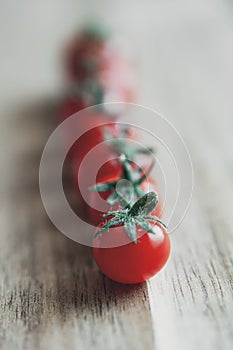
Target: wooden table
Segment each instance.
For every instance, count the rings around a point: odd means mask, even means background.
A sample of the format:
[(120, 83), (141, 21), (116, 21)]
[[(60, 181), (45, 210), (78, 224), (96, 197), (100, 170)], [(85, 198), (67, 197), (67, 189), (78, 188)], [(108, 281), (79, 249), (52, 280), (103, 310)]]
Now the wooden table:
[[(150, 18), (140, 26), (140, 8), (135, 3), (135, 17), (129, 30), (132, 40), (141, 48), (141, 82), (139, 102), (158, 110), (168, 117), (181, 132), (189, 148), (194, 166), (195, 186), (191, 208), (183, 223), (172, 237), (172, 256), (166, 268), (153, 281), (135, 286), (126, 286), (115, 283), (102, 276), (93, 262), (89, 248), (80, 246), (61, 235), (49, 221), (41, 203), (38, 184), (38, 167), (43, 146), (54, 126), (51, 107), (43, 103), (20, 111), (16, 107), (10, 116), (1, 119), (0, 138), (1, 142), (0, 231), (1, 252), (0, 257), (0, 343), (2, 349), (105, 349), (208, 350), (231, 350), (233, 346), (233, 185), (233, 117), (233, 78), (233, 34), (232, 7), (229, 1), (222, 1), (222, 5), (216, 1), (197, 2), (189, 7), (186, 1), (176, 1), (171, 4), (165, 1), (151, 5), (145, 12)], [(116, 16), (115, 26), (126, 22)], [(128, 13), (133, 5), (130, 1), (126, 6)], [(107, 8), (104, 15), (108, 15), (113, 11)]]

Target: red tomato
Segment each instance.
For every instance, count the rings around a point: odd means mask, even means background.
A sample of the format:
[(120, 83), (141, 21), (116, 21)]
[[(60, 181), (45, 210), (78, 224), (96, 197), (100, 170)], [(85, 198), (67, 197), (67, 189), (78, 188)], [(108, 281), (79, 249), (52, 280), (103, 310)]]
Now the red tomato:
[(85, 32), (73, 38), (73, 40), (69, 44), (66, 50), (65, 61), (65, 67), (69, 80), (74, 81), (79, 81), (85, 79), (99, 70), (100, 66), (103, 62), (103, 51), (106, 44), (105, 42), (105, 38), (100, 36)]
[(65, 99), (64, 99), (60, 105), (59, 118), (59, 122), (62, 122), (75, 113), (85, 108), (86, 106), (84, 100), (80, 98), (73, 98), (69, 97)]
[[(72, 182), (71, 186), (73, 187), (75, 195), (78, 200), (79, 206), (74, 208), (77, 215), (82, 219), (88, 223), (93, 224), (89, 217), (88, 212), (90, 205), (90, 194), (89, 187), (95, 183), (95, 176), (93, 178), (93, 174), (95, 175), (97, 170), (97, 162), (101, 161), (100, 162), (104, 164), (101, 168), (104, 175), (108, 174), (108, 178), (115, 177), (119, 178), (121, 171), (121, 165), (116, 157), (118, 156), (112, 153), (107, 145), (101, 148), (101, 152), (95, 149), (89, 155), (88, 161), (82, 166), (82, 162), (86, 154), (84, 151), (83, 156), (79, 158), (75, 157), (72, 158), (71, 167), (71, 176)], [(106, 211), (110, 206), (106, 203), (103, 210)], [(77, 150), (71, 155), (75, 155)], [(100, 220), (98, 220), (95, 226), (98, 224)], [(107, 163), (105, 159), (109, 159)], [(107, 196), (107, 191), (105, 195)]]
[[(164, 228), (160, 224), (156, 223), (153, 229), (156, 234), (153, 234), (146, 232), (136, 224), (137, 243), (133, 243), (127, 235), (123, 226), (121, 225), (116, 226), (112, 229), (104, 231), (101, 235), (93, 239), (93, 255), (97, 265), (106, 276), (117, 282), (128, 284), (134, 284), (142, 282), (154, 276), (165, 264), (168, 259), (170, 252), (170, 240)], [(97, 230), (105, 223), (103, 221), (99, 226)]]
[[(90, 219), (89, 210), (91, 210), (92, 204), (90, 196), (90, 192), (89, 187), (92, 186), (95, 181), (93, 177), (93, 172), (95, 175), (96, 170), (95, 166), (96, 158), (94, 155), (89, 158), (90, 163), (88, 171), (85, 165), (85, 167), (80, 166), (77, 162), (72, 169), (72, 177), (75, 193), (79, 200), (79, 204), (80, 208), (76, 212), (79, 217), (83, 219), (88, 223), (96, 226), (99, 222), (98, 211), (93, 209), (93, 216), (97, 213), (97, 219), (96, 223), (92, 217)], [(104, 168), (104, 173), (109, 174), (109, 178), (119, 177), (121, 171), (118, 159), (114, 159), (106, 162), (102, 168)], [(101, 207), (105, 213), (110, 207), (106, 201), (103, 207)], [(102, 151), (98, 158), (103, 157), (103, 162), (106, 160)], [(110, 196), (110, 191), (104, 193), (103, 198), (106, 199), (109, 192)], [(109, 152), (109, 148), (106, 148), (106, 157)]]
[[(110, 159), (109, 158), (113, 153), (109, 146), (108, 147), (106, 143), (102, 145), (101, 152), (95, 149), (96, 146), (101, 144), (104, 140), (104, 130), (107, 128), (112, 134), (116, 134), (118, 129), (117, 123), (109, 122), (109, 116), (102, 114), (97, 114), (85, 119), (80, 122), (88, 129), (83, 135), (79, 137), (72, 147), (71, 151), (73, 155), (72, 164), (72, 169), (75, 179), (79, 171), (80, 165), (84, 158), (90, 150), (92, 153), (91, 158), (88, 166), (85, 170), (87, 173), (91, 171), (95, 171), (96, 169), (95, 165), (100, 156), (103, 164)], [(82, 175), (85, 176), (85, 174)]]
[[(87, 216), (88, 214), (89, 221), (92, 225), (97, 226), (101, 220), (103, 214), (111, 210), (115, 210), (119, 207), (119, 203), (111, 205), (106, 201), (113, 191), (114, 190), (102, 191), (90, 191), (89, 189), (88, 195)], [(110, 181), (115, 181), (119, 180), (121, 175), (122, 169), (122, 165), (118, 158), (106, 162), (100, 169), (97, 174), (96, 183), (100, 183)], [(100, 199), (99, 196), (106, 202), (99, 204)]]
[[(103, 136), (102, 125), (107, 124), (110, 129), (113, 130), (117, 127), (112, 123), (116, 120), (114, 116), (110, 116), (103, 112), (100, 112), (93, 110), (88, 111), (87, 109), (77, 115), (77, 121), (75, 121), (75, 128), (73, 121), (70, 127), (66, 128), (66, 131), (64, 135), (64, 142), (70, 144), (70, 137), (74, 134), (74, 130), (77, 129), (81, 135), (74, 144), (70, 148), (68, 158), (72, 159), (74, 158), (76, 162), (80, 163), (82, 159), (87, 152), (98, 144), (103, 140)], [(77, 112), (79, 112), (86, 107), (84, 100), (80, 98), (72, 99), (74, 98), (68, 98), (63, 101), (60, 107), (59, 120), (61, 122), (67, 119), (73, 115)]]
[[(80, 111), (81, 110), (86, 107), (84, 102), (82, 99), (78, 98), (77, 99), (71, 98), (65, 98), (60, 105), (60, 108), (58, 116), (58, 120), (59, 124), (61, 123), (71, 116), (75, 113)], [(69, 144), (70, 138), (70, 133), (73, 131), (71, 130), (70, 132), (68, 127), (68, 131), (64, 132), (64, 141), (62, 142)], [(69, 153), (68, 158), (70, 159), (72, 156), (73, 150), (73, 146)]]
[[(118, 177), (121, 171), (121, 166), (117, 160), (118, 154), (107, 143), (103, 143), (104, 139), (104, 130), (108, 130), (113, 137), (113, 138), (121, 134), (122, 125), (113, 122), (108, 124), (109, 117), (105, 115), (96, 115), (93, 120), (83, 122), (89, 122), (88, 126), (90, 130), (82, 135), (75, 143), (71, 149), (72, 157), (72, 176), (75, 186), (76, 192), (80, 195), (78, 180), (78, 177), (85, 178), (86, 190), (96, 182), (96, 178), (91, 177), (92, 173), (97, 174), (99, 168), (98, 164), (104, 165), (99, 175), (103, 174), (103, 180), (114, 177)], [(80, 167), (86, 155), (88, 155), (88, 163), (85, 164), (85, 168), (83, 167), (80, 173)], [(129, 133), (127, 130), (127, 137), (130, 138), (134, 136), (129, 129)], [(91, 126), (94, 122), (97, 126), (91, 129)], [(101, 148), (95, 148), (98, 144), (102, 144)]]
[[(103, 214), (110, 211), (115, 210), (120, 207), (118, 202), (112, 206), (105, 201), (105, 205), (101, 204), (101, 209), (99, 203), (99, 196), (105, 200), (109, 197), (113, 190), (109, 190), (107, 191), (89, 191), (89, 198), (88, 202), (89, 204), (87, 208), (89, 218), (92, 225), (97, 226), (102, 219)], [(108, 181), (116, 180), (120, 180), (122, 166), (118, 160), (118, 165), (116, 165), (116, 169), (118, 166), (118, 170), (114, 172), (114, 168), (107, 164), (106, 168), (100, 169), (97, 175), (96, 183), (100, 183)], [(140, 185), (140, 189), (145, 193), (151, 192), (152, 191), (156, 191), (156, 187), (155, 183), (151, 177), (149, 177)], [(160, 200), (151, 214), (156, 216), (161, 217), (161, 212), (162, 210)], [(94, 209), (99, 207), (101, 210)]]
[(121, 101), (128, 102), (132, 102), (135, 96), (136, 78), (135, 69), (133, 61), (122, 43), (117, 43), (105, 35), (99, 35), (94, 32), (85, 31), (78, 36), (74, 38), (66, 49), (65, 68), (69, 83), (79, 83), (88, 79), (99, 83), (102, 87), (104, 91), (103, 102)]
[[(100, 206), (100, 197), (106, 201), (108, 197), (112, 194), (115, 189), (114, 188), (107, 191), (89, 191), (88, 208), (87, 208), (90, 221), (94, 226), (98, 225), (102, 218), (103, 214), (110, 211), (115, 210), (119, 207), (119, 202), (112, 206), (105, 202), (105, 206), (102, 202)], [(109, 181), (117, 181), (122, 179), (122, 175), (123, 169), (122, 164), (119, 158), (116, 158), (104, 164), (99, 170), (96, 177), (96, 183), (105, 183)], [(146, 176), (145, 180), (138, 186), (144, 193), (153, 192), (157, 192), (157, 186), (154, 180), (150, 176)], [(152, 215), (156, 216), (161, 217), (162, 209), (160, 199), (153, 211)], [(132, 173), (138, 170), (139, 166), (135, 163), (131, 161), (130, 165), (132, 169)], [(140, 167), (142, 171), (141, 176), (145, 175), (146, 170), (148, 169)], [(98, 208), (99, 210), (95, 209)]]
[(84, 166), (81, 166), (85, 156), (89, 149), (82, 154), (81, 157), (75, 157), (72, 162), (72, 177), (76, 193), (79, 197), (81, 195), (80, 186), (81, 186), (83, 191), (86, 195), (86, 199), (89, 203), (88, 197), (89, 199), (89, 187), (95, 183), (95, 179), (93, 176), (98, 170), (97, 164), (101, 163), (104, 164), (103, 168), (104, 168), (103, 172), (106, 174), (104, 178), (108, 178), (112, 179), (119, 176), (121, 169), (119, 163), (116, 158), (118, 156), (112, 152), (107, 145), (101, 148), (101, 152), (98, 151), (98, 149), (92, 149), (91, 153), (89, 154), (88, 159)]

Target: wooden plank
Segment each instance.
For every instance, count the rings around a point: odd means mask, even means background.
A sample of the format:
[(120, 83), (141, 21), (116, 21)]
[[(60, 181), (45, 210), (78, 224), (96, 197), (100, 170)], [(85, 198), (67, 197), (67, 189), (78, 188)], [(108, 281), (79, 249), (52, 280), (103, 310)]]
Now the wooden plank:
[(2, 122), (1, 133), (5, 135), (4, 140), (11, 138), (11, 146), (8, 150), (7, 156), (2, 159), (2, 166), (7, 168), (1, 199), (1, 223), (0, 288), (1, 301), (0, 306), (0, 341), (2, 349), (89, 349), (93, 348), (100, 349), (130, 349), (153, 348), (153, 339), (147, 287), (145, 283), (131, 287), (118, 284), (106, 279), (99, 271), (93, 261), (90, 248), (82, 246), (68, 239), (58, 232), (49, 221), (41, 203), (38, 184), (38, 169), (41, 151), (47, 136), (53, 130), (54, 124), (49, 122), (50, 112), (36, 108), (37, 115), (34, 110), (24, 113), (22, 118), (5, 122), (5, 129)]
[[(232, 25), (227, 14), (227, 7), (219, 7), (206, 2), (207, 9), (195, 13), (192, 6), (185, 10), (186, 18), (190, 19), (189, 23), (181, 19), (181, 13), (179, 9), (171, 22), (165, 20), (170, 16), (163, 11), (159, 13), (167, 24), (166, 29), (162, 22), (155, 22), (155, 41), (159, 45), (149, 50), (153, 53), (149, 58), (143, 57), (149, 70), (144, 72), (144, 81), (149, 83), (148, 77), (152, 61), (156, 62), (153, 72), (155, 78), (149, 90), (158, 92), (153, 101), (151, 95), (145, 93), (144, 102), (163, 112), (180, 130), (188, 145), (193, 162), (195, 178), (194, 195), (191, 209), (182, 225), (171, 237), (172, 245), (172, 256), (166, 270), (162, 271), (155, 279), (149, 282), (156, 343), (158, 349), (232, 349), (233, 345), (233, 272), (233, 262), (232, 175), (232, 112), (233, 108), (232, 97), (232, 68), (233, 52), (230, 43), (233, 39)], [(164, 33), (161, 41), (160, 32)], [(221, 27), (216, 23), (222, 23)]]

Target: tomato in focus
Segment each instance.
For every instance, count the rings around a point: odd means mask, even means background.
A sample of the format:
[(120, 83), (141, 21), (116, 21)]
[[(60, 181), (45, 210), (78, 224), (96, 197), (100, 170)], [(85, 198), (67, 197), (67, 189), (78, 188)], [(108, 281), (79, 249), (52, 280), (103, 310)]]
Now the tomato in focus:
[[(160, 271), (167, 261), (170, 254), (170, 241), (165, 229), (160, 224), (156, 223), (153, 227), (155, 234), (153, 234), (146, 232), (137, 225), (137, 242), (133, 243), (127, 236), (123, 225), (116, 226), (117, 232), (111, 229), (105, 231), (99, 236), (93, 239), (93, 255), (96, 263), (104, 275), (117, 282), (128, 284), (134, 284), (146, 281)], [(103, 222), (97, 227), (99, 229), (104, 222)]]

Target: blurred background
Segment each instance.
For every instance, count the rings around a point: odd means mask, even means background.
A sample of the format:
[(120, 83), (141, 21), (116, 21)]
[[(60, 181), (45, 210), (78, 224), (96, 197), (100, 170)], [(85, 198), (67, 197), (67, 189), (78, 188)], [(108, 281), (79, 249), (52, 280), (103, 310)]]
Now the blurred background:
[[(0, 15), (1, 64), (0, 69), (0, 101), (2, 129), (2, 138), (12, 139), (11, 145), (2, 145), (2, 152), (9, 152), (15, 139), (14, 132), (19, 135), (18, 125), (3, 123), (11, 117), (15, 120), (22, 109), (40, 101), (46, 106), (55, 102), (64, 91), (65, 76), (63, 63), (65, 48), (73, 36), (88, 22), (97, 21), (110, 29), (113, 35), (125, 38), (136, 64), (136, 72), (138, 73), (136, 102), (156, 110), (168, 118), (182, 134), (191, 152), (195, 167), (206, 163), (210, 169), (207, 180), (217, 185), (223, 180), (211, 177), (216, 170), (216, 163), (211, 161), (210, 151), (214, 159), (214, 145), (222, 156), (218, 168), (225, 167), (228, 161), (232, 165), (231, 150), (231, 140), (233, 101), (232, 97), (233, 77), (232, 61), (233, 53), (232, 39), (233, 33), (232, 4), (229, 0), (199, 1), (194, 2), (178, 0), (172, 2), (166, 1), (146, 1), (142, 4), (130, 0), (119, 2), (101, 0), (97, 4), (91, 1), (65, 1), (33, 2), (24, 0), (20, 2), (2, 0)], [(227, 194), (220, 190), (219, 194), (223, 203)], [(8, 179), (9, 173), (4, 165), (4, 173)], [(35, 134), (32, 138), (35, 143), (39, 137)], [(20, 125), (23, 130), (26, 121)], [(205, 154), (204, 160), (198, 155)], [(199, 181), (205, 181), (201, 175)], [(48, 117), (51, 121), (51, 110)], [(16, 149), (20, 146), (16, 142)]]
[[(52, 0), (48, 2), (37, 2), (24, 0), (19, 3), (13, 0), (7, 1), (2, 0), (0, 13), (1, 19), (1, 82), (1, 105), (8, 106), (14, 101), (41, 96), (55, 96), (61, 86), (60, 54), (67, 39), (88, 20), (93, 19), (103, 21), (118, 34), (126, 36), (134, 49), (139, 64), (141, 81), (139, 90), (140, 94), (140, 102), (160, 110), (171, 118), (174, 114), (183, 116), (188, 114), (190, 119), (193, 113), (198, 113), (198, 105), (202, 100), (213, 112), (214, 116), (227, 112), (232, 106), (232, 73), (231, 69), (232, 55), (232, 2), (227, 0), (201, 1), (194, 2), (178, 0), (172, 1), (146, 1), (142, 4), (131, 0), (117, 2), (100, 0), (97, 5), (94, 1), (72, 1)], [(193, 102), (195, 98), (197, 111), (193, 112)], [(181, 85), (182, 89), (176, 90), (176, 82)], [(215, 106), (220, 97), (222, 101), (221, 105)], [(185, 99), (182, 92), (186, 92)], [(202, 95), (205, 90), (207, 95)]]
[[(54, 241), (54, 236), (46, 233), (54, 231), (42, 209), (38, 188), (38, 167), (43, 146), (54, 127), (54, 107), (64, 87), (64, 73), (62, 67), (62, 57), (66, 43), (88, 21), (97, 20), (107, 25), (115, 34), (126, 38), (135, 58), (138, 71), (137, 102), (160, 112), (170, 120), (180, 131), (189, 149), (194, 166), (195, 182), (194, 198), (192, 207), (177, 235), (172, 236), (174, 260), (153, 290), (159, 301), (156, 305), (161, 315), (154, 317), (158, 339), (159, 349), (188, 349), (231, 349), (232, 335), (230, 327), (232, 298), (232, 234), (233, 230), (232, 207), (233, 188), (232, 183), (233, 171), (232, 142), (233, 124), (233, 5), (232, 0), (165, 0), (125, 1), (57, 0), (42, 1), (24, 0), (0, 0), (0, 141), (1, 182), (0, 186), (1, 200), (1, 235), (2, 249), (0, 269), (3, 295), (9, 308), (7, 317), (2, 315), (3, 329), (8, 329), (8, 322), (17, 319), (10, 303), (10, 291), (14, 291), (13, 298), (19, 296), (17, 307), (22, 310), (21, 319), (29, 319), (32, 312), (35, 318), (29, 321), (29, 329), (37, 330), (37, 314), (44, 323), (43, 312), (25, 307), (27, 291), (33, 301), (30, 290), (45, 291), (46, 299), (40, 293), (37, 300), (42, 300), (40, 308), (44, 308), (44, 301), (54, 318), (61, 310), (46, 300), (51, 282), (58, 283), (58, 292), (51, 295), (58, 304), (67, 297), (70, 302), (68, 309), (73, 307), (71, 295), (76, 292), (70, 272), (72, 268), (77, 271), (76, 252), (70, 243), (61, 237)], [(193, 294), (187, 297), (189, 288), (182, 269), (182, 258), (187, 268)], [(6, 341), (7, 349), (14, 348), (14, 332), (18, 332), (14, 327)], [(44, 339), (46, 344), (59, 344), (59, 336), (50, 337), (50, 329)], [(21, 281), (26, 281), (25, 294), (21, 294)], [(168, 300), (174, 300), (174, 308), (167, 310)], [(61, 291), (61, 285), (68, 286), (67, 296)], [(208, 268), (211, 263), (216, 267), (213, 276)], [(21, 341), (22, 348), (26, 348), (26, 341)], [(171, 338), (167, 337), (167, 326)], [(37, 287), (38, 280), (42, 287)], [(171, 295), (166, 288), (168, 284)], [(147, 332), (144, 336), (146, 344)]]

